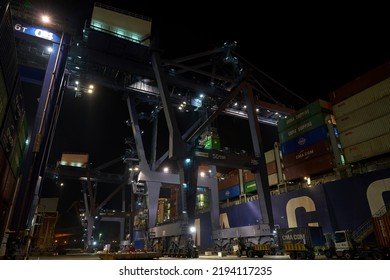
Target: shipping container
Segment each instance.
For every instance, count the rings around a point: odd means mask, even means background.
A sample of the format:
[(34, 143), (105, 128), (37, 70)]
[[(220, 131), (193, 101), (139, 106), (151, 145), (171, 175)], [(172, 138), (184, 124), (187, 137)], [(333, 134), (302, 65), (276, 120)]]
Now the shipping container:
[(21, 87), (19, 77), (16, 81), (13, 91), (13, 93), (10, 102), (13, 118), (14, 116), (14, 122), (18, 131), (20, 128), (25, 109), (23, 99), (21, 92)]
[(330, 171), (332, 171), (334, 166), (334, 158), (332, 152), (324, 155), (305, 161), (299, 164), (284, 168), (283, 172), (285, 175), (286, 180), (293, 180), (297, 179), (311, 176), (316, 175)]
[(373, 217), (373, 223), (374, 231), (377, 242), (379, 246), (383, 247), (390, 248), (390, 216), (389, 214), (378, 217)]
[(294, 138), (286, 142), (281, 144), (281, 148), (283, 156), (287, 155), (294, 152), (298, 151), (311, 145), (322, 140), (330, 138), (329, 137), (328, 129), (326, 125), (316, 128), (311, 131), (307, 132), (300, 136)]
[(10, 205), (13, 197), (16, 185), (16, 180), (11, 170), (9, 170), (6, 181), (5, 186), (3, 190), (2, 199), (5, 204)]
[(225, 189), (232, 186), (237, 185), (240, 183), (238, 170), (231, 172), (225, 176), (223, 180), (221, 179), (218, 183), (218, 189), (220, 190)]
[(340, 133), (352, 128), (357, 127), (363, 124), (381, 117), (390, 114), (390, 95), (389, 95), (370, 104), (352, 112), (346, 115), (341, 116), (337, 118), (337, 127)]
[(10, 167), (8, 161), (4, 152), (1, 146), (0, 147), (0, 201), (5, 187), (5, 185), (7, 177)]
[(144, 16), (139, 16), (133, 13), (117, 10), (103, 4), (98, 3), (94, 5), (91, 19), (90, 28), (101, 32), (105, 32), (117, 37), (128, 40), (147, 46), (149, 46), (150, 42), (151, 25), (152, 25), (151, 19)]
[(267, 173), (268, 175), (273, 174), (277, 172), (276, 161), (271, 162), (267, 163)]
[(264, 153), (265, 158), (265, 162), (268, 163), (274, 161), (275, 161), (275, 153), (273, 148), (272, 150), (270, 150)]
[(301, 109), (294, 114), (287, 117), (288, 118), (280, 119), (277, 124), (278, 128), (278, 132), (282, 132), (288, 128), (293, 126), (305, 119), (315, 115), (321, 112), (329, 113), (332, 109), (332, 107), (330, 103), (323, 100), (318, 100), (314, 102), (313, 102), (306, 106)]
[(240, 190), (240, 186), (239, 185), (235, 185), (223, 190), (219, 190), (219, 200), (223, 200), (230, 199), (237, 197), (241, 194)]
[(3, 73), (1, 66), (0, 64), (0, 129), (2, 126), (2, 124), (6, 113), (8, 101), (8, 97), (4, 80)]
[(249, 193), (253, 192), (257, 190), (256, 187), (256, 181), (254, 180), (246, 182), (244, 184), (244, 191), (245, 193)]
[(0, 134), (0, 142), (2, 146), (7, 157), (9, 158), (13, 150), (16, 143), (17, 137), (17, 132), (12, 114), (11, 110), (8, 110), (4, 123), (3, 128)]
[(332, 148), (329, 140), (325, 139), (315, 143), (307, 147), (282, 157), (283, 166), (286, 167), (284, 168), (288, 167), (298, 164), (311, 159), (331, 152)]
[[(22, 157), (23, 155), (21, 151), (19, 143), (17, 143), (14, 148), (11, 154), (10, 159), (10, 166), (13, 173), (16, 178), (20, 177), (19, 176), (20, 171), (22, 163)], [(19, 142), (19, 140), (16, 141)]]
[(340, 141), (344, 149), (353, 145), (370, 140), (371, 139), (390, 133), (390, 113), (389, 115), (383, 116), (379, 118), (346, 131), (339, 133)]
[(16, 44), (15, 43), (13, 31), (14, 30), (12, 21), (11, 12), (8, 5), (8, 8), (4, 14), (0, 15), (0, 32), (0, 64), (2, 65), (4, 80), (6, 86), (8, 97), (10, 97), (13, 89), (17, 74)]
[(18, 133), (18, 137), (21, 150), (22, 154), (24, 153), (24, 149), (25, 149), (27, 143), (26, 143), (28, 136), (28, 130), (26, 114), (25, 112), (24, 115), (23, 114), (21, 125)]
[(278, 178), (278, 174), (276, 173), (268, 175), (268, 182), (269, 186), (273, 186), (278, 184), (279, 182)]
[(281, 143), (283, 143), (296, 137), (312, 130), (318, 127), (322, 126), (326, 124), (326, 119), (329, 114), (326, 114), (321, 112), (317, 114), (298, 122), (294, 125), (279, 133), (279, 139)]
[(331, 104), (337, 104), (350, 97), (390, 77), (390, 62), (386, 62), (381, 65), (367, 72), (346, 84), (335, 90), (329, 95)]
[(369, 140), (343, 149), (345, 159), (347, 163), (351, 163), (367, 159), (390, 152), (390, 133), (383, 135)]
[(390, 78), (387, 79), (367, 89), (352, 96), (337, 104), (333, 105), (333, 111), (336, 118), (346, 115), (352, 112), (368, 105), (372, 103), (385, 97), (390, 95)]

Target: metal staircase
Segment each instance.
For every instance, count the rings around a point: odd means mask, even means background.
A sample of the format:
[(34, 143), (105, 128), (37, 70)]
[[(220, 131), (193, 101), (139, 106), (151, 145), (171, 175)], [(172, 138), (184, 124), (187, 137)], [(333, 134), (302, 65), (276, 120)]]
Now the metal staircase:
[(360, 243), (372, 233), (373, 233), (374, 229), (372, 221), (373, 216), (374, 217), (379, 217), (390, 214), (390, 204), (386, 204), (375, 213), (360, 226), (355, 230), (353, 231), (352, 236), (355, 241)]

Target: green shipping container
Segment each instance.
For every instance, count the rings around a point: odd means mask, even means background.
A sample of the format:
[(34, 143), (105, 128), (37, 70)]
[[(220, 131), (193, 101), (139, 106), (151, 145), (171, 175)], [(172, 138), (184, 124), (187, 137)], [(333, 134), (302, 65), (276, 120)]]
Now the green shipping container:
[(22, 154), (19, 143), (15, 145), (12, 153), (10, 158), (11, 168), (13, 173), (16, 179), (19, 176), (20, 170), (22, 163)]
[(280, 133), (287, 129), (288, 128), (296, 125), (304, 120), (321, 112), (330, 113), (332, 112), (332, 107), (330, 103), (320, 99), (316, 101), (315, 101), (304, 107), (298, 111), (294, 114), (284, 119), (279, 120), (278, 125), (278, 132)]
[(207, 149), (211, 149), (220, 150), (220, 139), (218, 137), (214, 137), (212, 136), (208, 138), (205, 142), (204, 148)]
[(256, 181), (254, 180), (252, 181), (251, 181), (244, 183), (244, 192), (247, 193), (253, 192), (257, 190), (256, 187)]
[(326, 118), (328, 114), (326, 113), (320, 112), (320, 113), (305, 119), (299, 122), (295, 125), (279, 133), (279, 139), (281, 143), (283, 143), (296, 137), (312, 130), (325, 124), (326, 124)]

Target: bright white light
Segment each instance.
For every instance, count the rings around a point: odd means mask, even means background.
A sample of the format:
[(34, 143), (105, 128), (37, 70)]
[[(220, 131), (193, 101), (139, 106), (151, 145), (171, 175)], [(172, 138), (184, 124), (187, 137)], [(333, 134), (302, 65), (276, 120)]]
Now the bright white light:
[(60, 183), (60, 186), (63, 187), (64, 185), (64, 183)]
[(191, 159), (187, 158), (186, 160), (185, 158), (185, 163), (187, 163), (187, 164), (191, 162)]
[(25, 142), (26, 145), (30, 144), (29, 143), (29, 139), (26, 139)]
[(97, 242), (95, 241), (94, 240), (93, 245), (97, 245)]
[(163, 171), (164, 173), (168, 173), (169, 172), (169, 168), (168, 167), (164, 167)]
[(200, 172), (200, 176), (203, 177), (205, 177), (205, 172), (201, 171), (203, 172)]
[(203, 98), (204, 96), (204, 94), (200, 94), (200, 98)]
[(47, 51), (50, 53), (52, 53), (53, 49), (52, 47), (47, 47)]
[(41, 19), (43, 21), (41, 22), (48, 23), (50, 22), (50, 20), (49, 16), (45, 15), (43, 15)]
[(196, 228), (193, 226), (190, 227), (190, 232), (192, 233), (196, 232)]
[(75, 84), (78, 85), (79, 83), (79, 81), (75, 81)]
[(94, 93), (93, 92), (93, 90), (92, 89), (88, 89), (87, 93), (88, 92), (90, 94)]
[(92, 89), (94, 88), (94, 85), (90, 84), (92, 85), (89, 85), (89, 88)]

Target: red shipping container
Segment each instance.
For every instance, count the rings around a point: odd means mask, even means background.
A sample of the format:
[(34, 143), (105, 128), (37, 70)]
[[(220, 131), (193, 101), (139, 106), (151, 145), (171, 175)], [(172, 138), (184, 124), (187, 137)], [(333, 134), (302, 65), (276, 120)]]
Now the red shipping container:
[(244, 183), (255, 180), (255, 177), (253, 172), (249, 171), (245, 171), (243, 175), (244, 178), (243, 179)]
[(267, 174), (269, 175), (273, 174), (277, 172), (276, 163), (276, 161), (272, 161), (272, 162), (267, 163)]
[(378, 217), (373, 217), (373, 223), (375, 235), (378, 245), (382, 247), (390, 247), (390, 215), (386, 214), (384, 216)]
[(348, 98), (376, 84), (389, 77), (390, 77), (390, 61), (388, 61), (383, 64), (372, 70), (364, 74), (344, 85), (330, 93), (329, 97), (330, 101), (333, 105), (339, 103)]
[(283, 161), (284, 168), (299, 164), (303, 162), (325, 154), (330, 152), (331, 150), (331, 145), (329, 141), (330, 140), (325, 139), (315, 143), (305, 148), (296, 151), (296, 152), (283, 156), (282, 163)]
[(303, 163), (292, 166), (284, 169), (284, 173), (287, 180), (293, 180), (323, 173), (332, 170), (334, 166), (334, 161), (332, 152), (318, 157), (305, 161)]
[(232, 186), (237, 185), (239, 185), (239, 175), (237, 170), (237, 173), (231, 173), (227, 176), (229, 177), (224, 178), (224, 180), (220, 180), (218, 183), (218, 189), (220, 190), (225, 189)]

